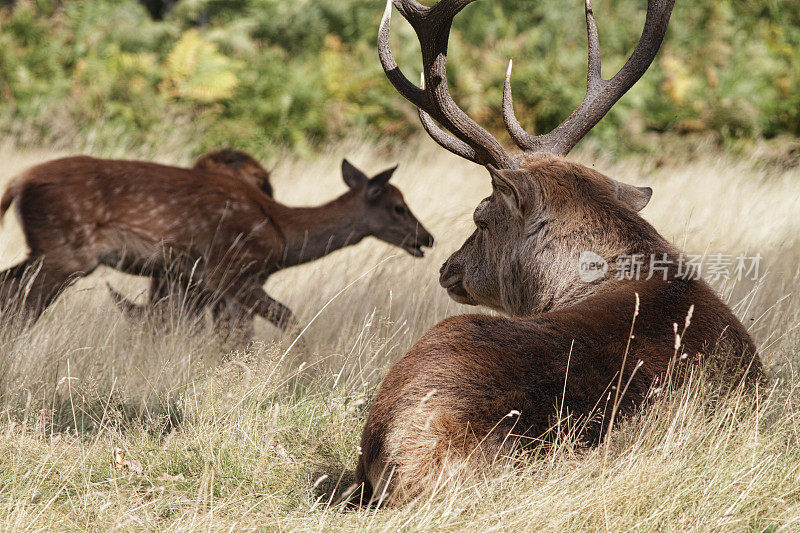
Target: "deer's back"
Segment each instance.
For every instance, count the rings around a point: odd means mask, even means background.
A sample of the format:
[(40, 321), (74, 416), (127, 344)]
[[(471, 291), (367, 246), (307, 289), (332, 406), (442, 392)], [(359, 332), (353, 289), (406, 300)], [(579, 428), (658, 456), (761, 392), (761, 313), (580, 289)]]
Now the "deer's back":
[(275, 227), (270, 222), (271, 201), (253, 186), (225, 175), (137, 161), (106, 160), (81, 156), (56, 160), (33, 167), (18, 178), (14, 186), (17, 191), (21, 222), (32, 249), (52, 247), (54, 239), (73, 246), (82, 246), (93, 241), (131, 238), (147, 243), (161, 243), (183, 248), (194, 242), (205, 247), (215, 239), (232, 240), (238, 235), (262, 231), (275, 232)]

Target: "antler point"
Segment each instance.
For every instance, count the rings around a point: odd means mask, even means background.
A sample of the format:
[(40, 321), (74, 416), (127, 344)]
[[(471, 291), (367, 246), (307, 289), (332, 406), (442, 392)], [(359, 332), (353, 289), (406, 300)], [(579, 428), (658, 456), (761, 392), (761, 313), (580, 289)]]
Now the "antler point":
[(380, 29), (383, 29), (386, 24), (391, 21), (392, 7), (392, 0), (387, 0), (387, 2), (384, 13), (382, 17), (380, 25)]

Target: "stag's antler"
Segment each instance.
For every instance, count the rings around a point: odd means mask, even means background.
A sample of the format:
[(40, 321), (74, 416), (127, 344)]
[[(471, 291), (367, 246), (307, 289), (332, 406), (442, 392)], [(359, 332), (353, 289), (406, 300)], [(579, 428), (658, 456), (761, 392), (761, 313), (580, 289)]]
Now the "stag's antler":
[[(446, 77), (446, 57), (449, 34), (453, 18), (467, 5), (476, 0), (443, 0), (431, 7), (426, 7), (413, 0), (388, 0), (385, 14), (381, 23), (378, 42), (380, 60), (389, 80), (402, 95), (418, 107), (423, 128), (444, 148), (474, 162), (485, 165), (491, 164), (499, 168), (517, 168), (514, 158), (509, 157), (495, 138), (466, 115), (455, 103), (449, 93)], [(512, 65), (510, 61), (504, 86), (503, 105), (503, 118), (509, 133), (516, 144), (525, 151), (546, 152), (565, 155), (592, 129), (621, 97), (637, 82), (650, 66), (662, 43), (674, 5), (675, 0), (649, 0), (643, 33), (633, 53), (619, 72), (609, 80), (601, 78), (601, 58), (598, 33), (590, 0), (585, 0), (588, 41), (588, 67), (586, 95), (581, 103), (569, 117), (551, 132), (536, 136), (526, 133), (514, 114), (510, 80)], [(391, 9), (393, 3), (415, 30), (420, 41), (423, 59), (423, 87), (417, 87), (402, 74), (393, 57), (389, 46)], [(434, 123), (434, 119), (456, 136), (451, 136)]]
[[(470, 118), (454, 101), (449, 92), (446, 75), (447, 49), (451, 25), (455, 15), (474, 0), (443, 0), (431, 7), (426, 7), (413, 0), (387, 0), (386, 10), (379, 30), (378, 45), (380, 61), (387, 76), (398, 92), (418, 108), (423, 125), (428, 133), (442, 146), (452, 152), (471, 161), (484, 165), (490, 164), (500, 168), (513, 168), (517, 165), (494, 137)], [(393, 3), (415, 30), (420, 41), (423, 61), (423, 88), (418, 87), (406, 78), (395, 61), (390, 48), (390, 26)], [(434, 123), (433, 118), (456, 136), (451, 136)]]
[(601, 76), (601, 58), (598, 33), (590, 0), (585, 0), (585, 5), (588, 41), (588, 67), (586, 95), (580, 105), (564, 122), (547, 134), (533, 136), (523, 129), (514, 114), (510, 81), (512, 65), (510, 61), (504, 86), (503, 107), (503, 117), (508, 131), (515, 143), (525, 151), (543, 151), (565, 155), (605, 116), (612, 107), (641, 77), (649, 67), (658, 51), (665, 35), (675, 0), (649, 0), (643, 33), (631, 56), (619, 72), (609, 80), (604, 80)]

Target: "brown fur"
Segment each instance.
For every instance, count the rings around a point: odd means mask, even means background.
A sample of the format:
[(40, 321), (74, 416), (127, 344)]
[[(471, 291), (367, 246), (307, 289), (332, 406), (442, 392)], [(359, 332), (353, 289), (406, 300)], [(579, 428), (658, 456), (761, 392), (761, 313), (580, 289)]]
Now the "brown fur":
[[(132, 302), (108, 285), (109, 292), (116, 305), (133, 321), (142, 321), (155, 314), (159, 320), (154, 323), (164, 323), (163, 312), (179, 311), (179, 315), (191, 321), (201, 319), (207, 306), (211, 306), (214, 325), (222, 332), (237, 332), (244, 340), (253, 336), (252, 321), (238, 322), (242, 315), (241, 307), (232, 298), (215, 298), (214, 294), (199, 290), (196, 280), (188, 279), (184, 276), (180, 276), (176, 279), (155, 273), (151, 278), (147, 304), (139, 305)], [(273, 190), (270, 183), (270, 174), (250, 154), (230, 149), (224, 149), (204, 154), (195, 163), (193, 169), (228, 175), (257, 187), (269, 197), (273, 197)]]
[(223, 149), (205, 154), (196, 161), (193, 167), (194, 169), (225, 174), (238, 178), (259, 188), (269, 197), (273, 197), (273, 191), (270, 181), (270, 173), (265, 169), (251, 156), (244, 152), (228, 149)]
[[(90, 273), (101, 264), (134, 274), (148, 275), (178, 272), (181, 276), (198, 280), (199, 289), (236, 302), (245, 320), (256, 313), (284, 328), (296, 322), (290, 310), (267, 295), (262, 286), (269, 275), (280, 269), (307, 262), (372, 235), (418, 256), (422, 255), (421, 247), (433, 245), (433, 238), (409, 211), (399, 190), (388, 183), (394, 168), (370, 179), (345, 161), (342, 172), (350, 189), (340, 197), (319, 207), (289, 207), (272, 200), (254, 185), (223, 174), (135, 161), (105, 160), (82, 156), (50, 161), (27, 170), (12, 186), (21, 225), (31, 252), (26, 262), (4, 272), (0, 293), (0, 305), (23, 297), (26, 312), (35, 319), (71, 280)], [(39, 269), (28, 285), (25, 277), (34, 267)]]
[[(744, 327), (704, 281), (682, 278), (673, 267), (664, 281), (660, 273), (647, 281), (647, 268), (639, 279), (616, 279), (617, 261), (622, 254), (665, 254), (675, 262), (679, 252), (636, 212), (649, 201), (650, 191), (621, 184), (583, 166), (555, 156), (538, 154), (523, 157), (520, 170), (491, 171), (495, 192), (475, 209), (477, 230), (442, 267), (441, 282), (453, 298), (462, 303), (489, 306), (511, 316), (468, 315), (451, 318), (433, 327), (392, 367), (381, 386), (364, 429), (352, 500), (399, 503), (432, 490), (436, 483), (460, 471), (469, 472), (522, 443), (539, 441), (553, 426), (559, 408), (586, 442), (597, 443), (606, 431), (621, 369), (625, 394), (618, 405), (621, 415), (641, 405), (653, 384), (664, 380), (669, 368), (676, 365), (678, 375), (696, 366), (729, 384), (761, 376), (761, 365), (754, 345)], [(583, 251), (593, 251), (609, 261), (610, 271), (606, 277), (588, 284), (578, 279), (578, 258)], [(675, 324), (681, 334), (691, 308), (694, 314), (677, 350)], [(629, 348), (626, 352), (638, 294), (641, 302)]]
[(13, 201), (19, 194), (19, 190), (20, 184), (19, 180), (14, 180), (8, 187), (4, 193), (0, 202), (0, 220), (2, 218), (10, 207)]

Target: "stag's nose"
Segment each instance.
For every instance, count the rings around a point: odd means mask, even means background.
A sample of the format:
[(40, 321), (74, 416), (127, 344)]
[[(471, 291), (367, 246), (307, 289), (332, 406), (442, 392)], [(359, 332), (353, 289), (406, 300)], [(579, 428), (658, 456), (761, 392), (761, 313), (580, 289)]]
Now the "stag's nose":
[(463, 271), (461, 267), (458, 263), (448, 259), (442, 266), (440, 269), (440, 273), (439, 282), (441, 286), (449, 291), (463, 291), (462, 285), (463, 277)]

